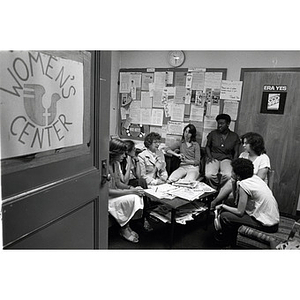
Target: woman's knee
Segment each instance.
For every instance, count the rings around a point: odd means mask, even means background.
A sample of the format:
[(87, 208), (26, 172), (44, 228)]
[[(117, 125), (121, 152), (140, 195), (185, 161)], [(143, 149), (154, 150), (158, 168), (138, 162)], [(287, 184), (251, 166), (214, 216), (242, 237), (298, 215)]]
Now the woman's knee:
[(169, 178), (170, 181), (174, 181), (173, 182), (178, 180), (182, 178), (186, 175), (186, 171), (184, 169), (180, 168), (176, 169), (178, 170), (173, 171)]
[(215, 182), (218, 178), (217, 179), (217, 174), (215, 174), (211, 172), (207, 172), (206, 171), (205, 176), (208, 180), (215, 180)]

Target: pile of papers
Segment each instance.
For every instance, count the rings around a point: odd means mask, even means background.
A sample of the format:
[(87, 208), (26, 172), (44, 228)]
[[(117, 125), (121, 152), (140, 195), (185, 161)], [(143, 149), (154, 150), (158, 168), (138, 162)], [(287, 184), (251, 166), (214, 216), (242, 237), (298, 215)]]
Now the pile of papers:
[[(185, 186), (181, 186), (174, 183), (173, 185), (169, 184), (164, 184), (150, 187), (149, 189), (144, 189), (147, 194), (159, 199), (173, 199), (177, 197), (190, 201), (197, 199), (202, 195), (207, 192), (211, 192), (215, 191), (214, 189), (202, 182), (193, 181), (189, 182), (185, 181), (186, 185)], [(183, 181), (178, 180), (179, 184), (182, 184)]]
[[(184, 206), (179, 208), (176, 212), (175, 218), (176, 222), (184, 225), (187, 221), (194, 220), (194, 217), (198, 215), (202, 212), (206, 210), (207, 210), (207, 208), (203, 203), (194, 201), (195, 202), (191, 202)], [(170, 223), (171, 221), (171, 209), (165, 206), (159, 206), (152, 211), (151, 210), (150, 215), (161, 221), (165, 223)]]
[(159, 199), (172, 199), (176, 197), (177, 196), (173, 196), (170, 192), (173, 190), (177, 189), (177, 187), (167, 183), (165, 184), (164, 184), (156, 186), (151, 186), (147, 189), (145, 189), (145, 192), (149, 195), (151, 195)]
[(199, 198), (199, 197), (206, 192), (202, 191), (197, 191), (191, 188), (188, 188), (182, 187), (175, 190), (170, 191), (170, 194), (173, 196), (185, 199), (191, 201), (192, 201)]
[(191, 188), (195, 188), (197, 185), (198, 181), (188, 181), (184, 179), (182, 179), (178, 180), (179, 181), (173, 183), (174, 186), (183, 187)]
[(206, 193), (207, 192), (215, 192), (216, 190), (211, 187), (203, 182), (197, 182), (197, 184), (194, 188), (195, 191), (202, 191)]

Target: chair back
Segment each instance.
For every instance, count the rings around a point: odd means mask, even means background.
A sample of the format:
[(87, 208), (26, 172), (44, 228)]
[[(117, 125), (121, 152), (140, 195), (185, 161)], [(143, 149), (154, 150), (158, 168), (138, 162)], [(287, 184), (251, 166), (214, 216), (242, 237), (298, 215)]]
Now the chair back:
[(271, 191), (273, 191), (274, 180), (275, 172), (273, 169), (269, 169), (267, 176), (268, 178), (268, 185)]

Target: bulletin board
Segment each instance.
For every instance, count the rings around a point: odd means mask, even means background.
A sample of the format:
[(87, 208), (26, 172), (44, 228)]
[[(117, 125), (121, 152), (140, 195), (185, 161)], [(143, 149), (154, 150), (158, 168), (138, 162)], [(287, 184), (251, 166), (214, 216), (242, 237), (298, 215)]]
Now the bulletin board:
[[(228, 105), (226, 101), (236, 100), (234, 93), (227, 93), (232, 90), (229, 83), (226, 79), (227, 69), (223, 68), (150, 68), (136, 69), (120, 69), (119, 74), (119, 89), (118, 93), (119, 101), (119, 137), (137, 140), (143, 140), (148, 133), (153, 131), (159, 133), (162, 137), (162, 142), (169, 145), (176, 141), (181, 139), (183, 130), (186, 125), (190, 123), (196, 127), (197, 131), (197, 142), (203, 147), (206, 142), (206, 136), (211, 130), (216, 129), (216, 123), (215, 118), (218, 114), (228, 110)], [(231, 103), (230, 108), (237, 112), (237, 108), (235, 104)], [(236, 91), (236, 84), (233, 89)]]

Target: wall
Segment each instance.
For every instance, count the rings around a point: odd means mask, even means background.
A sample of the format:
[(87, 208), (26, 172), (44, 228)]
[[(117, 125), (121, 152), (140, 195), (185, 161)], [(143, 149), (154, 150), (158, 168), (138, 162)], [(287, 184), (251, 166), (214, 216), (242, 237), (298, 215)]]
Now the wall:
[[(218, 68), (227, 68), (227, 80), (239, 80), (241, 68), (259, 68), (282, 67), (300, 67), (300, 51), (185, 51), (186, 59), (184, 63), (181, 67), (184, 68), (195, 67)], [(111, 109), (110, 134), (114, 135), (118, 133), (117, 126), (119, 114), (118, 116), (118, 100), (117, 93), (118, 87), (117, 83), (118, 79), (118, 70), (121, 68), (142, 68), (153, 67), (168, 68), (167, 55), (168, 51), (112, 51), (112, 69), (111, 102)]]

